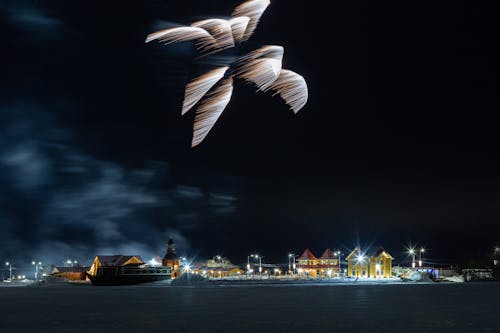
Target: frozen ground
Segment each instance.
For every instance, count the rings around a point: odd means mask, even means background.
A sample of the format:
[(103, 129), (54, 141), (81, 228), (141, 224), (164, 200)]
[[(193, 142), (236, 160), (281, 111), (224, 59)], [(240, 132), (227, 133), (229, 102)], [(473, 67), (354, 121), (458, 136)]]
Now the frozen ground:
[(0, 288), (0, 332), (406, 332), (500, 332), (500, 283), (428, 284), (303, 284), (274, 286), (262, 284), (211, 285), (200, 287), (175, 287), (164, 285), (153, 285), (110, 287), (96, 287), (88, 285), (69, 285), (15, 288)]

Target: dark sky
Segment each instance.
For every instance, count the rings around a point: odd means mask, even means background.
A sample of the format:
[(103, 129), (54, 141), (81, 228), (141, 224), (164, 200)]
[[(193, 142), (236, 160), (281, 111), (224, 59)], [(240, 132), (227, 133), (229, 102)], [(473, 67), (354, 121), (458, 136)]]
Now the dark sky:
[(213, 67), (213, 59), (198, 59), (192, 43), (171, 45), (143, 44), (146, 34), (175, 24), (187, 24), (202, 18), (229, 16), (239, 1), (84, 1), (13, 1), (0, 3), (0, 28), (2, 32), (2, 62), (0, 95), (0, 259), (30, 260), (35, 257), (55, 261), (71, 256), (86, 261), (97, 253), (135, 252), (147, 257), (163, 253), (167, 238), (174, 235), (181, 253), (205, 258), (221, 252), (239, 263), (256, 250), (271, 260), (284, 262), (287, 251), (301, 252), (307, 246), (319, 255), (325, 247), (350, 249), (359, 242), (362, 246), (382, 245), (400, 259), (407, 243), (427, 246), (430, 261), (447, 263), (488, 252), (500, 238), (500, 182), (498, 148), (498, 22), (493, 9), (477, 3), (456, 1), (451, 4), (377, 3), (370, 1), (272, 1), (250, 42), (228, 53), (239, 56), (265, 44), (284, 45), (284, 67), (304, 75), (309, 87), (309, 104), (295, 116), (282, 101), (237, 81), (233, 98), (206, 140), (194, 150), (190, 148), (194, 113), (180, 117), (184, 85), (196, 75)]

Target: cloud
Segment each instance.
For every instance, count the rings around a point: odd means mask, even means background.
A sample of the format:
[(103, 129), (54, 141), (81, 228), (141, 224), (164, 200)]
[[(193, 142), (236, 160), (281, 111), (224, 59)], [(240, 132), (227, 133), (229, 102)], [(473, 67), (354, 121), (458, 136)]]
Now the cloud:
[(61, 125), (59, 119), (46, 107), (34, 104), (0, 106), (0, 185), (4, 190), (0, 195), (0, 226), (2, 230), (0, 238), (0, 256), (12, 258), (22, 255), (27, 262), (35, 259), (47, 262), (62, 263), (68, 258), (76, 259), (83, 263), (88, 262), (97, 254), (111, 254), (115, 253), (143, 255), (146, 260), (154, 256), (163, 255), (167, 239), (172, 236), (180, 248), (187, 249), (190, 245), (188, 238), (189, 233), (212, 220), (214, 215), (233, 213), (237, 202), (234, 189), (228, 194), (216, 188), (218, 176), (209, 177), (212, 183), (199, 185), (179, 183), (169, 171), (169, 164), (164, 162), (151, 162), (140, 168), (130, 167), (115, 161), (103, 159), (81, 149), (72, 130)]
[(19, 144), (4, 152), (0, 157), (0, 163), (2, 163), (7, 170), (9, 176), (14, 180), (13, 185), (20, 190), (28, 190), (36, 188), (45, 184), (50, 180), (50, 163), (40, 151), (34, 142), (27, 141)]

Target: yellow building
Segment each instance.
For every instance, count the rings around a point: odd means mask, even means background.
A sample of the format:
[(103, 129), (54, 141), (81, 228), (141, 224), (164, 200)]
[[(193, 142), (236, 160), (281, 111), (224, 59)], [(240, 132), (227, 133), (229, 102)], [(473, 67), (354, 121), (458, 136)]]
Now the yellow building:
[(386, 251), (381, 247), (376, 250), (368, 253), (363, 253), (360, 248), (356, 248), (351, 252), (347, 258), (348, 266), (348, 277), (359, 277), (382, 278), (390, 278), (392, 275), (392, 261), (394, 258)]

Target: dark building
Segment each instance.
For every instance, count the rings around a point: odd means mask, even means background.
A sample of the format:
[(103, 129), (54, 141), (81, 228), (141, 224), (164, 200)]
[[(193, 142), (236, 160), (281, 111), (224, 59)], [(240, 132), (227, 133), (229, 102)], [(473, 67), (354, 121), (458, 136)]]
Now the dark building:
[(172, 273), (172, 278), (177, 278), (180, 274), (180, 260), (177, 256), (176, 253), (175, 244), (172, 238), (170, 238), (167, 244), (167, 251), (162, 261), (162, 265), (165, 266), (171, 267)]

